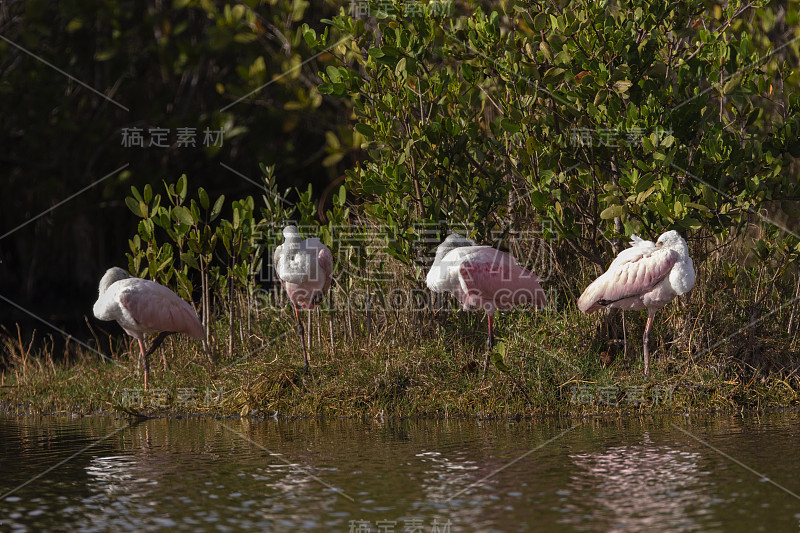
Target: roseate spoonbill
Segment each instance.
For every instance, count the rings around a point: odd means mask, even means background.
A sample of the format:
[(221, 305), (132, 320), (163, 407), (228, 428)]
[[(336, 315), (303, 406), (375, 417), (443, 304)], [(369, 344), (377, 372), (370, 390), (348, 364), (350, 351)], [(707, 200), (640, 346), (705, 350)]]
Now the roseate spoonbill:
[(294, 308), (305, 365), (304, 370), (309, 370), (309, 359), (306, 347), (304, 328), (299, 316), (298, 307), (307, 310), (312, 310), (316, 307), (330, 287), (333, 273), (333, 259), (330, 250), (317, 237), (302, 240), (296, 226), (288, 226), (283, 230), (284, 242), (275, 249), (273, 260), (274, 269)]
[(686, 241), (676, 231), (672, 230), (662, 234), (655, 243), (642, 239), (634, 234), (631, 238), (631, 247), (622, 251), (614, 260), (606, 271), (586, 288), (578, 301), (578, 308), (589, 315), (603, 307), (615, 307), (624, 310), (648, 310), (648, 316), (643, 337), (644, 373), (649, 375), (649, 336), (655, 313), (676, 297), (684, 294), (691, 290), (695, 282), (695, 272)]
[[(144, 371), (144, 389), (148, 390), (149, 374), (149, 355), (157, 349), (168, 335), (175, 333), (183, 333), (195, 339), (202, 339), (204, 335), (203, 327), (193, 307), (170, 289), (155, 282), (129, 276), (122, 268), (112, 267), (106, 271), (99, 284), (99, 296), (93, 307), (94, 317), (106, 321), (115, 320), (130, 335), (138, 340), (141, 353), (141, 361)], [(144, 334), (159, 333), (147, 351), (144, 345)]]
[(546, 305), (546, 296), (539, 283), (539, 279), (535, 274), (519, 265), (513, 256), (489, 246), (479, 246), (473, 241), (453, 232), (437, 248), (434, 262), (426, 278), (428, 288), (436, 293), (449, 292), (461, 303), (464, 310), (475, 308), (484, 308), (488, 319), (488, 337), (486, 343), (486, 355), (483, 372), (485, 378), (494, 338), (493, 329), (493, 317), (496, 309), (508, 309), (520, 304), (531, 303), (539, 307)]

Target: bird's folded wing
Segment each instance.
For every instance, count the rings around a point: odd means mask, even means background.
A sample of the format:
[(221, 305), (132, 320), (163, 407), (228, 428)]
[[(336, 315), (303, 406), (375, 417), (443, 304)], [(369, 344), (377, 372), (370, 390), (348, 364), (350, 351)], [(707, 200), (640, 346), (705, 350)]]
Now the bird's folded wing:
[(614, 265), (621, 265), (630, 262), (638, 261), (644, 257), (648, 256), (659, 249), (655, 245), (652, 241), (648, 241), (637, 237), (638, 240), (632, 240), (632, 246), (621, 251), (613, 261), (609, 267), (609, 271)]
[[(679, 254), (672, 249), (656, 249), (648, 253), (629, 253), (626, 260), (619, 261), (620, 257), (615, 260), (606, 272), (589, 285), (578, 300), (578, 306), (581, 311), (590, 313), (600, 308), (598, 302), (603, 301), (614, 302), (646, 293), (666, 277), (679, 258)], [(632, 248), (624, 251), (629, 252)]]
[(546, 304), (546, 296), (539, 283), (539, 278), (533, 273), (517, 264), (515, 259), (506, 253), (491, 249), (493, 252), (486, 252), (465, 259), (459, 267), (461, 286), (462, 291), (467, 294), (479, 296), (484, 299), (495, 300), (499, 299), (510, 306), (523, 303), (533, 303), (540, 307)]
[(145, 332), (169, 332), (182, 333), (196, 339), (203, 338), (203, 328), (193, 307), (168, 288), (153, 282), (146, 282), (139, 287), (122, 291), (119, 296), (120, 304), (141, 328)]
[(325, 279), (325, 283), (323, 288), (323, 292), (326, 292), (330, 286), (333, 269), (333, 258), (330, 249), (326, 246), (323, 245), (318, 253), (318, 264)]

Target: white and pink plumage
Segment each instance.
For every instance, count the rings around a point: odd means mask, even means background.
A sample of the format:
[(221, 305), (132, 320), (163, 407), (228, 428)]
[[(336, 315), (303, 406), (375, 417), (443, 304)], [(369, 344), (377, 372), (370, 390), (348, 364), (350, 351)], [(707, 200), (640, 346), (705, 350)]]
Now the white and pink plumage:
[[(148, 390), (149, 374), (148, 358), (170, 333), (183, 333), (195, 339), (202, 339), (204, 335), (203, 327), (193, 307), (170, 289), (155, 282), (129, 276), (125, 271), (116, 266), (107, 270), (99, 285), (99, 296), (93, 307), (94, 317), (106, 321), (115, 320), (130, 335), (138, 340), (144, 372), (144, 389)], [(148, 351), (144, 349), (144, 335), (153, 333), (159, 333)]]
[(276, 274), (294, 307), (306, 370), (309, 368), (309, 360), (305, 342), (305, 332), (299, 317), (298, 307), (307, 310), (316, 308), (330, 288), (333, 270), (333, 259), (330, 250), (317, 238), (302, 239), (297, 228), (293, 226), (287, 226), (283, 231), (284, 243), (276, 248), (273, 257), (273, 264)]
[(539, 283), (539, 279), (535, 274), (519, 265), (513, 256), (489, 246), (479, 246), (473, 241), (458, 234), (451, 234), (438, 246), (434, 262), (426, 278), (427, 287), (435, 293), (449, 292), (461, 303), (464, 310), (482, 308), (486, 313), (488, 320), (488, 334), (483, 374), (486, 375), (490, 353), (493, 342), (493, 316), (497, 309), (504, 310), (523, 304), (530, 303), (540, 307), (546, 305), (546, 296)]
[(695, 272), (686, 242), (675, 230), (664, 232), (655, 243), (632, 235), (631, 247), (621, 252), (610, 265), (607, 271), (589, 285), (578, 300), (578, 306), (581, 311), (590, 314), (604, 307), (615, 307), (624, 310), (648, 310), (648, 316), (643, 338), (644, 370), (646, 376), (649, 372), (649, 336), (655, 312), (663, 307), (677, 296), (685, 294), (695, 285)]

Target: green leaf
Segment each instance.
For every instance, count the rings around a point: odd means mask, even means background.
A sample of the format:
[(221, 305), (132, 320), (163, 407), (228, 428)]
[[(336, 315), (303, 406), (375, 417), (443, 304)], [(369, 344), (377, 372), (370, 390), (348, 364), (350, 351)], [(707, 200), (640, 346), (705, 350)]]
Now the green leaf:
[(621, 80), (614, 83), (614, 90), (620, 94), (624, 93), (628, 91), (632, 84), (629, 80)]
[(635, 193), (639, 194), (649, 189), (653, 184), (656, 178), (657, 177), (655, 173), (647, 173), (640, 178), (636, 183)]
[(180, 258), (184, 263), (197, 270), (199, 270), (198, 264), (194, 254), (188, 252), (180, 253)]
[(131, 192), (136, 200), (140, 202), (144, 201), (142, 196), (139, 192), (137, 188), (135, 186), (131, 186)]
[(538, 150), (540, 146), (538, 140), (533, 136), (529, 136), (526, 140), (526, 150), (528, 155), (532, 155)]
[(502, 118), (500, 122), (501, 128), (510, 133), (518, 133), (520, 130), (520, 124), (508, 118)]
[(609, 93), (610, 92), (606, 89), (600, 89), (597, 93), (595, 97), (593, 102), (594, 106), (598, 106), (602, 104), (607, 100)]
[(691, 217), (687, 217), (680, 221), (681, 226), (685, 228), (694, 230), (702, 228), (704, 225), (703, 223)]
[(657, 211), (664, 217), (671, 220), (673, 214), (670, 210), (662, 200), (657, 200), (655, 203)]
[(399, 77), (405, 74), (406, 72), (406, 58), (404, 57), (399, 60), (395, 68), (395, 75)]
[(216, 201), (210, 213), (209, 217), (209, 221), (214, 221), (219, 215), (224, 204), (225, 196), (221, 195)]
[(146, 242), (152, 241), (153, 237), (154, 225), (151, 219), (144, 219), (139, 222), (138, 227), (138, 232), (142, 239)]
[(184, 173), (178, 180), (176, 188), (176, 192), (179, 197), (180, 204), (184, 201), (187, 193), (187, 178)]
[(543, 30), (547, 27), (549, 20), (548, 14), (543, 12), (536, 15), (533, 20), (533, 27), (535, 31), (539, 32)]
[(137, 200), (131, 197), (126, 197), (125, 202), (128, 207), (133, 213), (135, 215), (141, 218), (147, 218), (147, 207), (145, 203)]
[(197, 202), (193, 199), (190, 202), (190, 214), (193, 220), (200, 220), (201, 216), (200, 209)]
[(546, 207), (547, 203), (547, 196), (539, 191), (533, 190), (530, 194), (531, 199), (531, 203), (536, 210), (542, 210)]
[(383, 180), (379, 180), (372, 178), (367, 178), (362, 184), (362, 188), (365, 194), (372, 195), (380, 196), (384, 195), (387, 191), (386, 185)]
[(172, 262), (172, 258), (173, 257), (169, 256), (163, 262), (158, 265), (157, 270), (159, 272), (166, 269)]
[(357, 123), (355, 126), (355, 130), (366, 138), (366, 139), (371, 140), (374, 138), (374, 131), (372, 127), (367, 124), (363, 123)]
[(317, 45), (316, 35), (316, 31), (308, 26), (309, 25), (304, 23), (302, 26), (303, 36), (309, 48), (313, 48)]
[(491, 360), (495, 367), (499, 370), (503, 372), (507, 372), (511, 369), (505, 364), (504, 358), (507, 354), (508, 350), (507, 345), (503, 342), (497, 342), (493, 348), (491, 354)]
[(558, 67), (552, 67), (546, 71), (543, 77), (542, 81), (546, 84), (556, 84), (562, 80), (565, 70), (565, 69)]
[(612, 205), (607, 208), (601, 212), (600, 217), (601, 219), (606, 220), (612, 219), (616, 217), (621, 216), (625, 213), (625, 209), (623, 205)]
[(333, 83), (340, 83), (342, 80), (341, 74), (338, 68), (332, 65), (328, 65), (326, 68), (326, 73), (332, 84)]
[(687, 202), (683, 205), (686, 207), (691, 207), (691, 208), (705, 212), (709, 212), (709, 208), (707, 206), (695, 203), (696, 202)]
[(172, 216), (174, 220), (183, 224), (190, 226), (194, 224), (194, 220), (191, 213), (186, 207), (182, 206), (175, 206), (172, 211)]
[(203, 187), (198, 187), (198, 196), (200, 204), (204, 210), (207, 210), (210, 204), (208, 195)]

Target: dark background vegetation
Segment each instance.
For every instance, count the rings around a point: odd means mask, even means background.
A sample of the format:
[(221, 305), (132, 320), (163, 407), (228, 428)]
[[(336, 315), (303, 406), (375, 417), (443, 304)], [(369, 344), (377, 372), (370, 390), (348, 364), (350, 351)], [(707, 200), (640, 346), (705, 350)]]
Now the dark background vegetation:
[[(318, 27), (337, 10), (331, 1), (217, 2), (199, 1), (4, 1), (0, 6), (0, 155), (0, 234), (7, 234), (0, 241), (0, 295), (81, 337), (83, 315), (90, 315), (98, 278), (111, 265), (126, 267), (126, 240), (136, 232), (137, 221), (122, 202), (132, 187), (151, 183), (160, 191), (162, 180), (173, 182), (185, 172), (194, 187), (203, 186), (214, 196), (242, 197), (258, 193), (259, 161), (275, 165), (278, 182), (286, 187), (313, 184), (319, 192), (353, 160), (349, 153), (329, 158), (327, 135), (337, 135), (348, 122), (347, 107), (332, 100), (323, 101), (315, 89), (324, 55), (300, 66), (317, 52), (308, 48), (299, 31), (302, 21)], [(0, 323), (13, 331), (16, 322), (52, 333), (8, 302), (0, 303)], [(150, 128), (169, 128), (168, 148), (148, 147)], [(122, 146), (124, 129), (143, 129), (145, 148)], [(177, 146), (177, 128), (196, 128), (196, 148)], [(222, 146), (204, 147), (204, 129), (225, 131)], [(20, 229), (15, 228), (88, 186), (86, 191)], [(42, 62), (46, 61), (115, 101), (117, 106)], [(108, 174), (126, 164), (124, 171)], [(38, 56), (38, 60), (18, 47)]]

